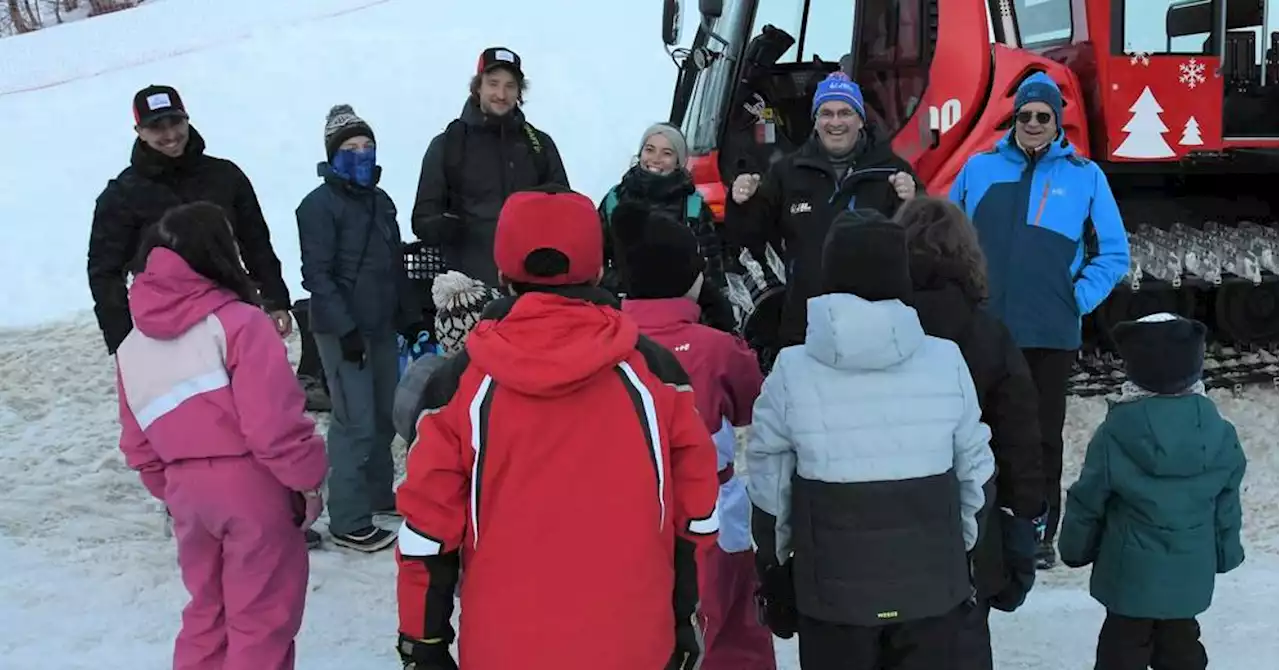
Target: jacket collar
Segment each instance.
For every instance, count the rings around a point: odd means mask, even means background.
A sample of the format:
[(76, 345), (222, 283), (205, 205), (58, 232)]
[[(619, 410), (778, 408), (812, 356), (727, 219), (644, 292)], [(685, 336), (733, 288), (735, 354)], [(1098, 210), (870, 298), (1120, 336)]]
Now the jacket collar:
[(697, 324), (701, 315), (701, 310), (696, 302), (685, 297), (652, 299), (627, 299), (622, 301), (622, 311), (632, 317), (643, 331), (666, 327)]

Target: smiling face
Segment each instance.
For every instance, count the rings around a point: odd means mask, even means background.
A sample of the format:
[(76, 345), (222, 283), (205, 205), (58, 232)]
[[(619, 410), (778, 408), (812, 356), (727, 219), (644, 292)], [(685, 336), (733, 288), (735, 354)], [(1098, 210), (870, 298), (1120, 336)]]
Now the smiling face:
[(646, 170), (654, 174), (663, 175), (672, 173), (679, 167), (677, 153), (669, 140), (662, 133), (655, 133), (644, 140), (639, 157), (640, 165)]
[(854, 148), (863, 125), (863, 120), (851, 105), (842, 101), (829, 101), (821, 105), (816, 112), (815, 128), (820, 141), (827, 152), (837, 156), (845, 154)]
[(486, 114), (493, 116), (502, 116), (511, 112), (519, 102), (521, 97), (520, 84), (514, 73), (503, 67), (498, 67), (480, 75), (476, 93), (481, 110)]
[(1045, 103), (1036, 101), (1029, 102), (1021, 107), (1015, 116), (1015, 138), (1020, 145), (1029, 150), (1036, 150), (1046, 145), (1056, 136), (1058, 129), (1057, 121), (1051, 107)]
[(179, 116), (168, 116), (159, 119), (145, 126), (137, 126), (135, 129), (140, 139), (148, 146), (162, 155), (172, 158), (180, 157), (184, 152), (189, 140), (189, 122), (187, 118)]

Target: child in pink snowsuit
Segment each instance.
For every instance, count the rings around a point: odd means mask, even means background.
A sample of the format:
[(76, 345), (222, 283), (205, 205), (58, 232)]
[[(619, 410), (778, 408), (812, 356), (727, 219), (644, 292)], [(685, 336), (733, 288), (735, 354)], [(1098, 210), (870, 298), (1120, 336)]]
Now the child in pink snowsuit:
[(183, 581), (191, 596), (175, 643), (174, 670), (291, 670), (294, 666), (294, 640), (302, 620), (309, 566), (303, 531), (321, 510), (318, 488), (328, 468), (324, 444), (304, 411), (305, 397), (296, 381), (283, 344), (269, 316), (257, 304), (256, 292), (241, 266), (231, 229), (221, 209), (206, 202), (177, 207), (146, 231), (128, 297), (135, 327), (116, 352), (122, 450), (130, 467), (140, 472), (144, 486), (170, 509)]
[(657, 213), (650, 215), (624, 204), (614, 211), (612, 230), (615, 250), (625, 259), (625, 279), (629, 292), (622, 304), (623, 311), (637, 322), (641, 333), (672, 351), (689, 375), (697, 409), (717, 445), (720, 486), (717, 508), (721, 524), (718, 542), (698, 555), (698, 576), (705, 648), (701, 670), (775, 670), (776, 659), (770, 630), (758, 622), (754, 597), (758, 582), (750, 536), (750, 506), (744, 481), (734, 476), (735, 435), (732, 427), (748, 426), (763, 379), (757, 358), (739, 337), (699, 324), (700, 308), (695, 300), (702, 286), (704, 261), (692, 232), (673, 218)]

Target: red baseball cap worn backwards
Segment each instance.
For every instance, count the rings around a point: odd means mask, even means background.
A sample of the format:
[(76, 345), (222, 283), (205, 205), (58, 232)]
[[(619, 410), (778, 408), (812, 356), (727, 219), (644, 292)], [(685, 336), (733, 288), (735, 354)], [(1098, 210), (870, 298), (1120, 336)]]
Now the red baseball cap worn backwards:
[[(603, 266), (603, 231), (596, 208), (588, 197), (572, 191), (554, 192), (524, 191), (512, 194), (506, 201), (500, 213), (496, 227), (494, 253), (498, 271), (510, 282), (540, 285), (563, 285), (586, 284), (598, 279)], [(541, 249), (560, 251), (568, 260), (568, 271), (549, 277), (533, 275), (525, 266), (530, 253)]]

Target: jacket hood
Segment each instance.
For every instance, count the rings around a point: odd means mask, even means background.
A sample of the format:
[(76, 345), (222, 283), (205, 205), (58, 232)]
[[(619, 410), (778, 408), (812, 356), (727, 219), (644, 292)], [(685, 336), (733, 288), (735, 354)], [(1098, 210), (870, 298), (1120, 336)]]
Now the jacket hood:
[(496, 310), (509, 305), (509, 311), (499, 319), (486, 319), (479, 322), (466, 341), (466, 350), (479, 369), (492, 376), (497, 383), (527, 395), (542, 397), (559, 397), (576, 391), (596, 376), (626, 359), (635, 349), (640, 332), (635, 322), (617, 309), (591, 297), (576, 297), (563, 292), (529, 292), (509, 303), (491, 304)]
[(810, 357), (830, 367), (853, 370), (876, 370), (888, 368), (910, 357), (921, 345), (925, 336), (915, 310), (896, 300), (870, 302), (851, 294), (836, 293), (818, 296), (808, 300), (808, 322), (804, 347)]
[(1210, 399), (1195, 393), (1177, 396), (1154, 396), (1111, 406), (1107, 421), (1119, 446), (1142, 470), (1155, 476), (1189, 477), (1203, 473), (1211, 467), (1227, 444), (1227, 425)]
[(194, 126), (189, 126), (188, 142), (182, 155), (176, 158), (166, 156), (156, 151), (147, 145), (139, 138), (135, 139), (131, 155), (131, 166), (140, 173), (150, 178), (158, 177), (168, 173), (177, 172), (190, 165), (204, 155), (206, 148), (203, 138)]
[(517, 128), (525, 122), (525, 117), (521, 108), (517, 105), (508, 114), (501, 116), (491, 116), (482, 111), (476, 96), (469, 96), (465, 102), (458, 118), (470, 127), (495, 128), (502, 126), (509, 128)]
[(934, 259), (915, 254), (911, 258), (911, 271), (913, 286), (912, 302), (923, 330), (929, 335), (955, 341), (968, 332), (979, 303), (973, 296), (967, 295), (962, 282), (966, 270), (959, 262), (948, 259)]
[(239, 300), (236, 294), (222, 287), (195, 271), (176, 253), (166, 248), (159, 247), (150, 252), (143, 272), (136, 276), (129, 292), (129, 304), (135, 326), (146, 336), (160, 340), (174, 339), (225, 305)]
[(630, 299), (622, 301), (622, 311), (635, 321), (642, 332), (648, 332), (676, 326), (697, 324), (702, 311), (696, 302), (684, 297), (677, 298), (649, 299)]
[[(1065, 132), (1060, 129), (1057, 136), (1050, 143), (1044, 154), (1039, 157), (1038, 161), (1045, 161), (1068, 157), (1077, 154), (1076, 147), (1067, 139)], [(1005, 136), (996, 143), (996, 148), (999, 153), (1012, 161), (1019, 163), (1026, 163), (1028, 159), (1026, 154), (1014, 139), (1014, 130), (1011, 129)]]

